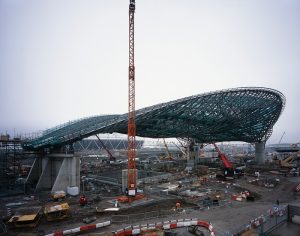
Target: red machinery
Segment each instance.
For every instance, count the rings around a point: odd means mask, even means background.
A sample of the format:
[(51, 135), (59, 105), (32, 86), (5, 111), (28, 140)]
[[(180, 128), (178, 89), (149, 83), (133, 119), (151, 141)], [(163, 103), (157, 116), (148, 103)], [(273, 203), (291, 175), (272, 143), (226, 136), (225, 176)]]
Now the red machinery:
[(223, 178), (233, 178), (234, 174), (234, 169), (232, 164), (228, 159), (225, 154), (221, 152), (217, 145), (214, 142), (213, 144), (215, 148), (218, 153), (218, 155), (222, 162), (224, 166), (224, 171)]
[(129, 196), (135, 196), (137, 187), (136, 180), (137, 176), (136, 171), (136, 126), (135, 115), (136, 117), (135, 110), (135, 76), (134, 53), (134, 22), (135, 4), (135, 0), (130, 0), (129, 9), (129, 61), (128, 80), (129, 78), (128, 97), (128, 167), (127, 184), (128, 182), (127, 189), (128, 187), (127, 194)]
[(80, 206), (85, 206), (87, 203), (88, 202), (86, 197), (87, 196), (83, 195), (79, 197), (81, 198), (79, 200)]
[(109, 156), (109, 160), (112, 161), (116, 161), (116, 159), (109, 150), (103, 142), (99, 137), (98, 135), (95, 135), (100, 142), (104, 149), (105, 149)]
[(213, 143), (213, 144), (215, 148), (218, 153), (219, 157), (222, 161), (224, 165), (224, 167), (229, 169), (233, 169), (233, 167), (231, 163), (227, 158), (225, 155), (226, 154), (223, 154), (215, 143)]
[(129, 57), (128, 80), (129, 84), (128, 89), (128, 149), (127, 154), (128, 154), (127, 189), (127, 196), (123, 196), (116, 198), (120, 202), (131, 202), (142, 198), (145, 196), (142, 194), (137, 194), (137, 181), (136, 158), (136, 124), (135, 101), (135, 76), (134, 53), (134, 22), (135, 4), (135, 0), (130, 0), (129, 9)]

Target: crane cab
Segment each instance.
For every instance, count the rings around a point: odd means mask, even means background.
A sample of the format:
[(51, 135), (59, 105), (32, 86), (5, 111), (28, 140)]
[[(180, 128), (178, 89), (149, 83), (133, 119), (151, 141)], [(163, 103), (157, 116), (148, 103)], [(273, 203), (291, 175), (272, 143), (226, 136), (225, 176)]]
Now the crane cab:
[(129, 9), (130, 10), (134, 11), (135, 9), (135, 0), (130, 0)]

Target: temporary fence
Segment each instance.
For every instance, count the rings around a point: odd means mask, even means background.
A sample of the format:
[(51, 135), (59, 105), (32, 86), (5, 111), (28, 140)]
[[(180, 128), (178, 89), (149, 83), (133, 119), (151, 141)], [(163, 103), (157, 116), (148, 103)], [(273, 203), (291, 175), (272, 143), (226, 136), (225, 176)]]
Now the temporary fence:
[(103, 222), (95, 224), (86, 225), (71, 229), (60, 231), (56, 231), (56, 232), (45, 235), (46, 236), (58, 236), (69, 235), (79, 233), (85, 231), (91, 230), (99, 228), (102, 228), (110, 225), (111, 223), (110, 221), (107, 221)]
[[(153, 223), (150, 224), (130, 225), (124, 228), (119, 229), (112, 232), (112, 235), (117, 236), (125, 236), (138, 235), (145, 232), (150, 232), (153, 230), (170, 230), (184, 227), (193, 226), (200, 226), (206, 228), (209, 232), (211, 236), (215, 236), (215, 231), (211, 223), (207, 221), (202, 220), (195, 218), (191, 219), (179, 219)], [(61, 236), (80, 233), (84, 231), (92, 230), (98, 228), (102, 228), (111, 224), (110, 220), (105, 222), (95, 224), (87, 225), (71, 229), (62, 231), (57, 231), (44, 236)], [(150, 235), (156, 235), (155, 233)]]
[[(133, 225), (117, 230), (113, 232), (114, 236), (125, 236), (138, 235), (145, 232), (149, 232), (149, 231), (158, 229), (163, 230), (167, 230), (174, 229), (191, 226), (201, 226), (205, 228), (210, 232), (210, 236), (215, 236), (215, 232), (213, 227), (211, 223), (209, 222), (197, 219), (180, 219), (176, 220), (173, 220), (161, 222), (150, 224), (145, 224), (133, 226)], [(155, 234), (150, 234), (153, 235), (157, 235)]]
[(162, 217), (174, 215), (174, 214), (179, 213), (174, 210), (162, 210), (160, 211), (154, 211), (136, 214), (119, 215), (115, 215), (111, 216), (111, 219), (112, 223), (131, 223), (143, 220), (147, 220), (160, 218)]
[(166, 210), (153, 211), (135, 214), (117, 215), (112, 215), (111, 218), (112, 223), (132, 223), (138, 221), (145, 220), (162, 218), (167, 216), (171, 216), (187, 214), (192, 212), (195, 211), (204, 211), (218, 208), (223, 207), (229, 206), (231, 203), (230, 201), (224, 201), (219, 201), (218, 205), (214, 204), (213, 203), (205, 206), (196, 206), (187, 208), (183, 208)]
[(242, 225), (234, 230), (228, 231), (223, 235), (226, 236), (233, 236), (240, 235), (245, 232), (248, 231), (252, 231), (252, 232), (257, 234), (258, 235), (265, 235), (273, 230), (283, 222), (287, 222), (288, 218), (287, 209), (289, 208), (286, 206), (281, 206), (273, 205), (267, 212), (265, 215), (261, 215), (251, 220), (246, 224)]
[[(299, 225), (300, 221), (299, 223), (300, 217), (300, 206), (297, 204), (293, 205), (289, 205), (288, 208), (288, 221), (298, 223)], [(298, 219), (298, 220), (296, 219), (297, 217)], [(295, 222), (296, 221), (298, 222)]]
[[(156, 218), (160, 218), (167, 217), (168, 219), (173, 218), (173, 220), (168, 220), (156, 223), (136, 225), (136, 226), (131, 225), (121, 229), (113, 231), (111, 235), (120, 236), (125, 236), (136, 235), (149, 230), (153, 230), (157, 229), (166, 230), (198, 225), (206, 228), (210, 231), (210, 235), (213, 236), (217, 233), (210, 223), (210, 222), (197, 219), (177, 219), (176, 215), (196, 210), (205, 210), (209, 208), (197, 208), (189, 208), (174, 210), (155, 211), (143, 213), (127, 215), (113, 215), (110, 221), (78, 227), (76, 228), (62, 231), (58, 231), (46, 236), (62, 236), (103, 227), (113, 224), (127, 223), (131, 224), (138, 221), (148, 220)], [(233, 230), (222, 233), (219, 232), (218, 235), (227, 236), (235, 236), (240, 235), (248, 231), (258, 235), (266, 235), (283, 223), (291, 220), (295, 215), (300, 217), (300, 206), (283, 206), (273, 205), (267, 212), (265, 215), (261, 215), (249, 221), (248, 224), (243, 225)]]

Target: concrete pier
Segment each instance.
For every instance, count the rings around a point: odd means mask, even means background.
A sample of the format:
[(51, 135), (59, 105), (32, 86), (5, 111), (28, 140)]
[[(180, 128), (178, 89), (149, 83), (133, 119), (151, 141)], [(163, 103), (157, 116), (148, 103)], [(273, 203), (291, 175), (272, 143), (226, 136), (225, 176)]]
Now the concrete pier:
[(264, 164), (265, 162), (265, 142), (261, 142), (259, 143), (255, 143), (255, 160), (257, 164)]
[[(128, 169), (123, 169), (122, 172), (122, 192), (125, 193), (127, 188), (128, 188), (128, 184), (127, 179), (128, 181)], [(138, 177), (138, 171), (137, 169), (133, 169), (132, 168), (131, 173), (134, 173), (135, 170), (136, 174), (136, 179), (137, 177), (136, 181), (137, 183)]]
[(40, 158), (36, 158), (29, 174), (26, 181), (28, 183), (36, 183), (36, 191), (45, 190), (58, 191), (62, 190), (66, 192), (68, 186), (76, 187), (80, 188), (80, 167), (79, 156), (75, 156), (74, 154), (66, 154), (54, 153)]
[(196, 155), (197, 157), (199, 147), (195, 145), (193, 144), (195, 143), (191, 143), (187, 152), (186, 169), (191, 171), (191, 170), (195, 169), (196, 161)]

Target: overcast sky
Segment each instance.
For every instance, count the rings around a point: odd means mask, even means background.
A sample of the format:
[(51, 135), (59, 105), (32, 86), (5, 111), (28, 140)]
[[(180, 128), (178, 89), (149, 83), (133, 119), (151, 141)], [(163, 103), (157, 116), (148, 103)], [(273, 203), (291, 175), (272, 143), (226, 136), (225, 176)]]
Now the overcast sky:
[[(286, 107), (275, 127), (269, 142), (277, 144), (284, 131), (282, 142), (300, 142), (300, 79), (300, 0), (294, 0), (164, 0), (136, 0), (135, 30), (136, 86), (136, 109), (183, 97), (221, 89), (250, 86), (268, 87), (281, 91), (287, 99)], [(0, 134), (6, 131), (20, 133), (41, 130), (75, 119), (100, 114), (127, 113), (128, 76), (128, 0), (0, 0)]]

